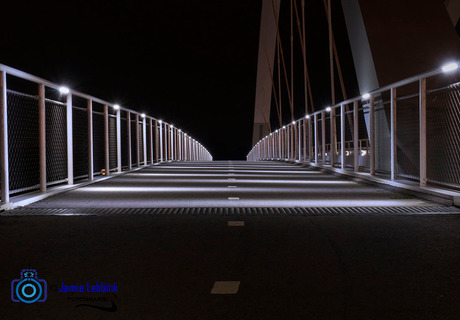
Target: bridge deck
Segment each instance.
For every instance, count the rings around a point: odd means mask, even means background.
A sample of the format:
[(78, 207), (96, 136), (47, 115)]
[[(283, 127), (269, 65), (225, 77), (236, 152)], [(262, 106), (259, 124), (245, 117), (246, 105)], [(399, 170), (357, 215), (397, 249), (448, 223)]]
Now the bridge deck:
[(220, 162), (190, 163), (178, 162), (149, 167), (48, 198), (31, 206), (35, 208), (169, 208), (186, 207), (190, 208), (205, 207), (326, 207), (391, 206), (426, 206), (430, 203), (348, 180), (344, 180), (322, 172), (285, 163), (275, 162), (252, 162), (222, 161)]
[[(347, 181), (343, 181), (322, 173), (278, 163), (257, 163), (220, 162), (209, 164), (174, 163), (144, 169), (53, 197), (26, 208), (9, 211), (0, 217), (0, 249), (3, 259), (0, 265), (0, 307), (2, 319), (218, 319), (457, 319), (460, 312), (459, 236), (460, 222), (454, 208), (436, 205)], [(28, 305), (11, 302), (10, 284), (23, 268), (35, 268), (48, 285), (47, 302)], [(345, 215), (328, 208), (306, 208), (302, 210), (226, 210), (230, 206), (330, 205), (339, 204), (352, 206), (380, 203), (394, 207), (366, 207), (375, 214), (362, 214), (359, 207), (348, 207)], [(59, 293), (62, 282), (69, 285), (102, 282), (116, 282), (119, 293)], [(230, 294), (214, 294), (216, 281), (232, 281), (240, 285)], [(189, 206), (193, 204), (214, 206), (196, 211), (191, 208), (176, 210), (140, 208), (146, 206)], [(414, 208), (431, 208), (431, 214), (415, 214)], [(138, 209), (114, 209), (129, 205)], [(228, 200), (229, 196), (240, 197), (240, 200)], [(194, 214), (167, 214), (187, 211)], [(65, 213), (51, 216), (45, 212)], [(297, 215), (279, 214), (297, 211)], [(80, 212), (88, 215), (65, 215)]]

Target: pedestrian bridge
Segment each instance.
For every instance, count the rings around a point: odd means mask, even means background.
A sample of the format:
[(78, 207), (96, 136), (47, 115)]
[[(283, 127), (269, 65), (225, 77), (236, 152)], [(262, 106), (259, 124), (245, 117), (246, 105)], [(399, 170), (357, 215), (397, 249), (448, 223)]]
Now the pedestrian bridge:
[[(257, 142), (247, 156), (247, 161), (212, 161), (212, 155), (201, 143), (180, 129), (153, 117), (67, 88), (7, 66), (0, 65), (1, 93), (1, 193), (2, 209), (11, 209), (43, 200), (33, 207), (55, 208), (269, 208), (426, 206), (426, 202), (411, 197), (419, 197), (449, 205), (458, 204), (460, 186), (459, 129), (460, 109), (458, 102), (459, 86), (456, 80), (457, 68), (442, 68), (398, 82), (365, 95), (345, 101), (297, 120), (271, 133)], [(389, 118), (389, 130), (385, 129), (385, 115)], [(70, 191), (58, 196), (48, 197), (64, 191)]]

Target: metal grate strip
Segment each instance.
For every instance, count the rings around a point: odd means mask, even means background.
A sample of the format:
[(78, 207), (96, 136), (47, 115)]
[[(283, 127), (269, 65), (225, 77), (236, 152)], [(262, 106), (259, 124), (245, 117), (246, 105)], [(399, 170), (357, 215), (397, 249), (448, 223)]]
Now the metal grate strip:
[(320, 207), (298, 208), (194, 208), (100, 208), (71, 208), (67, 209), (57, 208), (50, 209), (46, 208), (20, 208), (9, 211), (1, 212), (0, 215), (5, 216), (56, 215), (96, 215), (100, 216), (109, 215), (111, 216), (116, 215), (219, 215), (223, 216), (230, 215), (240, 215), (257, 216), (261, 215), (278, 216), (290, 215), (291, 216), (358, 216), (381, 215), (401, 215), (424, 214), (460, 214), (460, 208), (444, 206), (430, 206), (408, 207), (398, 206), (400, 207)]

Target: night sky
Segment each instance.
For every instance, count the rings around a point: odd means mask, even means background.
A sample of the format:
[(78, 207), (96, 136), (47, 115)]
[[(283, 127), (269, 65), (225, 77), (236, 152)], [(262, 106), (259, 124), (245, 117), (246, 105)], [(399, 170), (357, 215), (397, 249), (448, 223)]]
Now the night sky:
[[(147, 114), (175, 125), (199, 140), (211, 152), (215, 159), (244, 159), (251, 146), (261, 8), (262, 0), (178, 1), (91, 1), (37, 2), (3, 1), (2, 5), (0, 62), (7, 65), (69, 87)], [(330, 103), (327, 25), (322, 1), (307, 1), (307, 52), (315, 101), (319, 107)], [(354, 72), (339, 1), (333, 1), (338, 52), (344, 57), (342, 63), (350, 91), (349, 96), (356, 94)], [(303, 73), (302, 60), (296, 25), (295, 30), (295, 106), (297, 118), (305, 114), (303, 98)], [(280, 29), (286, 58), (289, 58), (289, 1), (282, 1)], [(283, 99), (285, 124), (289, 118), (286, 92)], [(276, 129), (277, 118), (272, 117), (272, 128)]]

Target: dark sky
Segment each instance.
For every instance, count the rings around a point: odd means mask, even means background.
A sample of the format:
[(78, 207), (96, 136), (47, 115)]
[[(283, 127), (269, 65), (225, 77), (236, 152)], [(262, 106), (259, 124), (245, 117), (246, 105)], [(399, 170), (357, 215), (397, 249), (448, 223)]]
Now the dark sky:
[[(256, 78), (261, 6), (262, 0), (177, 1), (170, 1), (47, 1), (34, 2), (4, 1), (2, 5), (0, 62), (57, 83), (66, 84), (73, 89), (143, 112), (181, 128), (204, 144), (216, 159), (244, 159), (251, 146), (253, 114)], [(328, 68), (327, 27), (321, 1), (307, 1), (308, 36), (312, 44), (308, 59), (322, 68), (311, 67), (312, 77), (319, 79), (311, 85), (318, 93), (317, 104), (326, 104), (328, 97)], [(296, 89), (297, 117), (304, 113), (303, 105), (301, 53), (296, 32), (296, 82), (300, 86)], [(289, 1), (283, 1), (281, 12), (282, 39), (289, 40)], [(338, 49), (347, 52), (348, 40), (339, 34)], [(339, 14), (337, 30), (343, 29), (343, 18)], [(288, 41), (282, 43), (288, 56)]]

